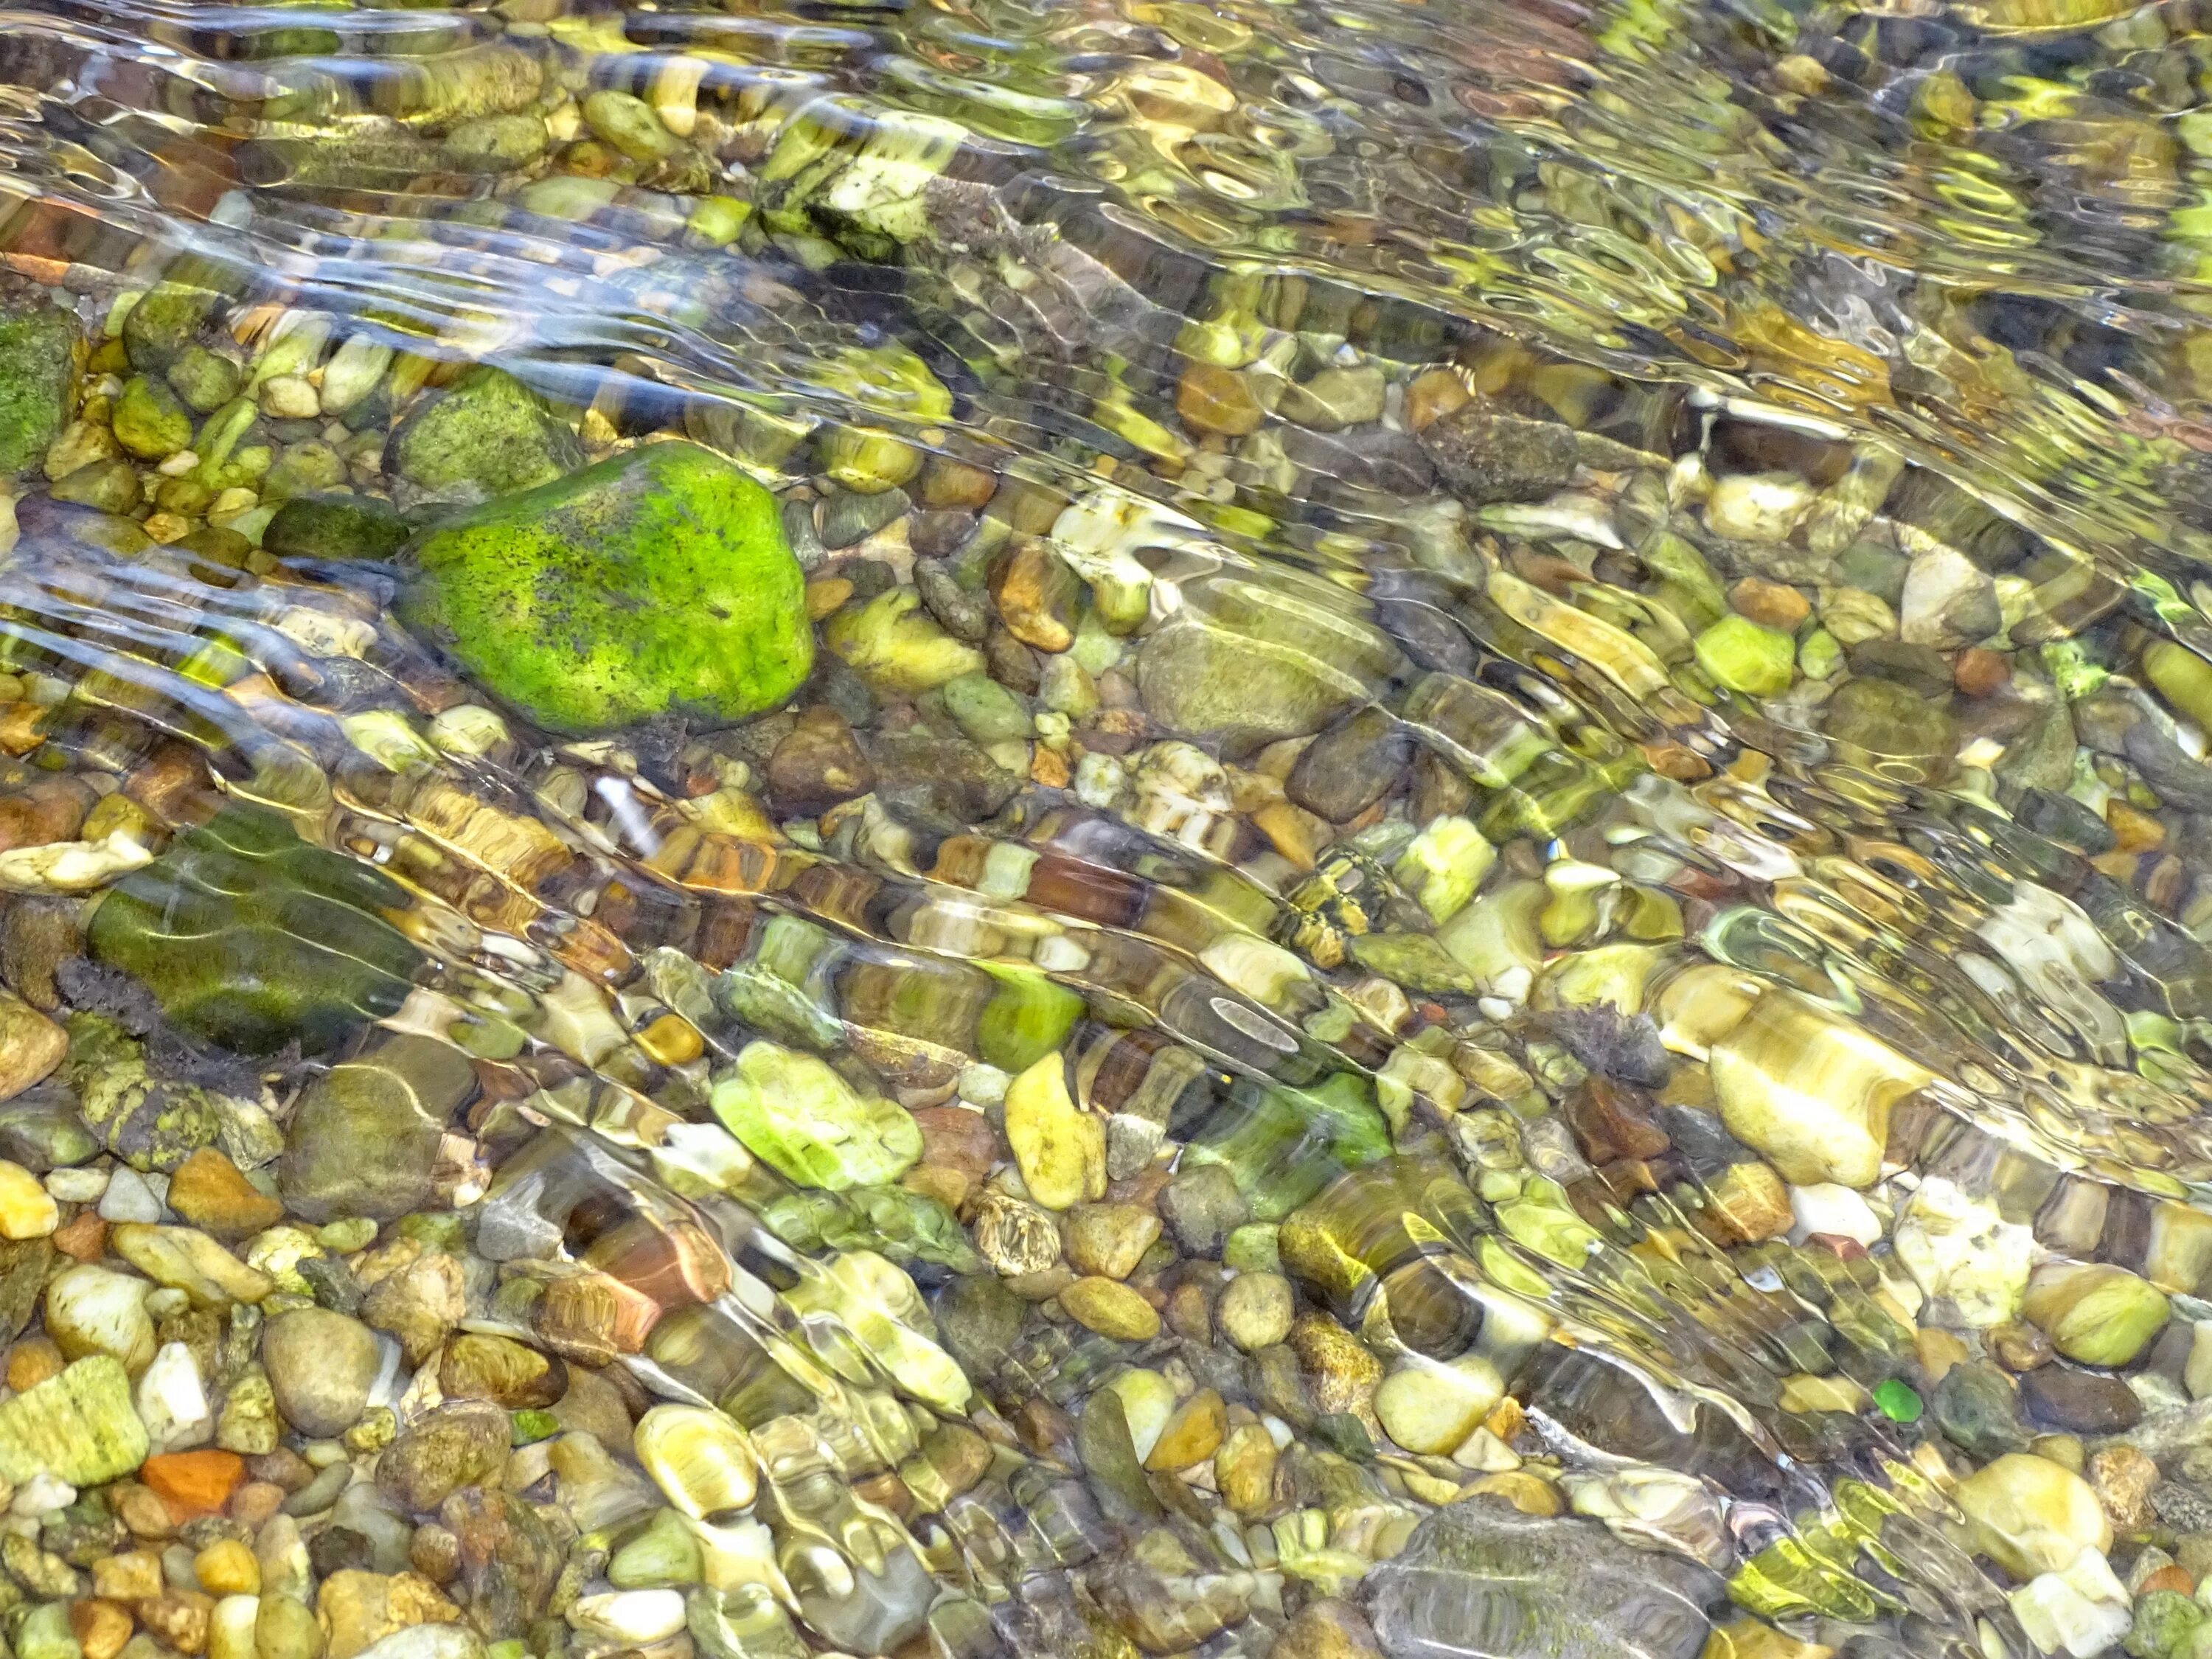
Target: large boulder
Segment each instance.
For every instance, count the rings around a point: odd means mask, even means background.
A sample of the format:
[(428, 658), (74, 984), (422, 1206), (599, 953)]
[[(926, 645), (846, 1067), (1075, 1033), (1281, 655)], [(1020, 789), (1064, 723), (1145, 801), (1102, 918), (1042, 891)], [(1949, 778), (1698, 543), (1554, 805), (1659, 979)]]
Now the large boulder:
[(801, 570), (785, 541), (774, 499), (741, 471), (707, 450), (676, 442), (643, 446), (556, 481), (447, 520), (414, 544), (397, 610), (401, 619), (537, 725), (563, 733), (605, 732), (667, 714), (711, 726), (730, 725), (780, 705), (804, 683), (814, 659)]

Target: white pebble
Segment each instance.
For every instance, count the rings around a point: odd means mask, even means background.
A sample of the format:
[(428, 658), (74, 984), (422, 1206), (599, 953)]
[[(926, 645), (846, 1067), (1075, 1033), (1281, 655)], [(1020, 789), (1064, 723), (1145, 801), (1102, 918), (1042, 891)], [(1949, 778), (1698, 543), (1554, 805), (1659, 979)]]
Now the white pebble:
[(1871, 1247), (1882, 1237), (1881, 1224), (1865, 1199), (1857, 1191), (1837, 1183), (1826, 1182), (1790, 1187), (1790, 1196), (1795, 1223), (1790, 1237), (1793, 1243), (1802, 1243), (1807, 1237), (1815, 1233), (1850, 1238), (1863, 1246)]
[(111, 1223), (155, 1223), (161, 1219), (163, 1206), (142, 1175), (125, 1165), (112, 1172), (98, 1206), (99, 1216)]
[(46, 1176), (44, 1184), (48, 1193), (58, 1201), (78, 1203), (97, 1202), (106, 1192), (109, 1184), (109, 1172), (98, 1167), (57, 1168)]

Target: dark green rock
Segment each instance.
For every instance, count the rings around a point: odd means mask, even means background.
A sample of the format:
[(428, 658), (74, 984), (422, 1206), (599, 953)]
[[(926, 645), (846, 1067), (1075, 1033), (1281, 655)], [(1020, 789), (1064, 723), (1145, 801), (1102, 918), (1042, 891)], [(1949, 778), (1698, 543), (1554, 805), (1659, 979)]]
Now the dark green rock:
[(257, 806), (234, 804), (204, 826), (185, 832), (164, 856), (125, 879), (102, 901), (89, 927), (88, 945), (94, 958), (146, 982), (172, 1020), (198, 1036), (248, 1054), (269, 1054), (295, 1040), (310, 1053), (325, 1050), (354, 1026), (397, 1011), (422, 960), (420, 952), (378, 912), (405, 902), (404, 890), (370, 866), (301, 842), (282, 816)]
[(262, 549), (280, 558), (384, 561), (393, 556), (410, 538), (410, 529), (392, 504), (376, 497), (347, 494), (320, 494), (293, 496), (280, 507), (264, 530)]
[(712, 726), (728, 726), (778, 706), (799, 687), (813, 663), (813, 637), (805, 606), (804, 578), (785, 542), (772, 496), (737, 467), (695, 445), (647, 444), (539, 488), (447, 519), (414, 544), (397, 611), (404, 624), (445, 650), (483, 685), (543, 727), (562, 732), (607, 732), (669, 714)]
[(1978, 1362), (1954, 1364), (1936, 1389), (1931, 1403), (1933, 1419), (1941, 1433), (1978, 1462), (2027, 1449), (2030, 1437), (2017, 1419), (2018, 1401), (2013, 1387), (1996, 1367)]
[(973, 1273), (953, 1279), (937, 1297), (934, 1310), (939, 1331), (951, 1353), (973, 1378), (988, 1380), (1004, 1365), (1022, 1329), (1030, 1309), (993, 1273)]
[(1021, 776), (1000, 767), (982, 748), (963, 738), (936, 738), (915, 732), (879, 736), (866, 746), (877, 776), (875, 796), (890, 812), (915, 826), (940, 835), (950, 835), (992, 816), (1020, 788)]
[(447, 1123), (475, 1085), (467, 1055), (434, 1039), (404, 1033), (393, 1035), (353, 1061), (340, 1065), (303, 1092), (287, 1128), (285, 1150), (278, 1168), (279, 1188), (289, 1211), (317, 1224), (357, 1215), (388, 1221), (423, 1206), (431, 1198), (431, 1177)]
[(56, 1254), (49, 1238), (40, 1237), (27, 1240), (0, 1242), (0, 1341), (12, 1341), (27, 1325), (36, 1310)]
[(1292, 802), (1334, 823), (1357, 817), (1410, 774), (1413, 749), (1413, 732), (1382, 708), (1370, 706), (1357, 710), (1325, 732), (1304, 750), (1285, 782), (1285, 792)]
[(40, 305), (0, 316), (0, 476), (15, 475), (42, 458), (68, 419), (74, 398), (81, 336), (75, 317), (53, 307)]
[(481, 364), (460, 376), (448, 390), (429, 400), (396, 428), (386, 450), (385, 465), (423, 499), (471, 503), (547, 484), (581, 465), (584, 458), (580, 445), (531, 390), (508, 374)]
[(65, 1085), (51, 1079), (0, 1106), (0, 1156), (40, 1174), (85, 1163), (100, 1151), (100, 1142), (84, 1125), (75, 1096)]

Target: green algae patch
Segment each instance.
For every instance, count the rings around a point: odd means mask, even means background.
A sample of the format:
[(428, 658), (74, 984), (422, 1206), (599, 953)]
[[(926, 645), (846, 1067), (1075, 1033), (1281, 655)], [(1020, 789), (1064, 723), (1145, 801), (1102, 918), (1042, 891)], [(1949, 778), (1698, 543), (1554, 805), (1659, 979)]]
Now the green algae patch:
[(784, 538), (774, 497), (738, 468), (697, 446), (672, 441), (641, 447), (549, 483), (447, 519), (414, 544), (397, 609), (403, 623), (443, 649), (482, 684), (544, 729), (568, 734), (605, 732), (668, 714), (709, 726), (730, 725), (781, 705), (806, 679), (814, 657), (801, 570)]

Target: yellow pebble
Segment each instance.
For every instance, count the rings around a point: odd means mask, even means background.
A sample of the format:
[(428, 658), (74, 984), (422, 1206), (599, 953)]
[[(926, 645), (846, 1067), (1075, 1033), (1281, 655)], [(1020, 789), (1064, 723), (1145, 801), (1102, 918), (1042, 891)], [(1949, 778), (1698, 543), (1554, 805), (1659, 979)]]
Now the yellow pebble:
[(258, 1594), (261, 1582), (258, 1560), (252, 1550), (238, 1540), (224, 1539), (206, 1547), (195, 1556), (193, 1565), (201, 1587), (206, 1593), (217, 1596)]
[(637, 1035), (637, 1045), (659, 1064), (670, 1066), (684, 1065), (699, 1057), (703, 1050), (703, 1038), (695, 1027), (681, 1016), (669, 1012), (655, 1019)]

